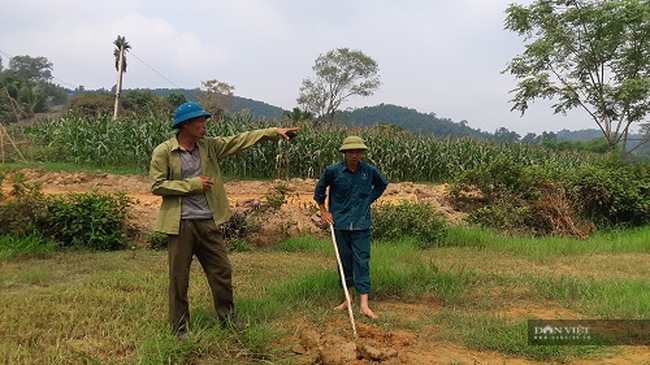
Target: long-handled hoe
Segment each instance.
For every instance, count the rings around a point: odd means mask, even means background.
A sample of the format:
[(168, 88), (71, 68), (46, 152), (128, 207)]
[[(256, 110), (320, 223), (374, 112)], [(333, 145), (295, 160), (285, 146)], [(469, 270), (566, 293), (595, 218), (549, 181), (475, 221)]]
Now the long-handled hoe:
[(350, 295), (346, 284), (345, 275), (337, 245), (334, 228), (332, 224), (330, 224), (331, 235), (336, 255), (340, 277), (345, 296), (349, 316), (355, 340), (358, 338), (355, 324)]

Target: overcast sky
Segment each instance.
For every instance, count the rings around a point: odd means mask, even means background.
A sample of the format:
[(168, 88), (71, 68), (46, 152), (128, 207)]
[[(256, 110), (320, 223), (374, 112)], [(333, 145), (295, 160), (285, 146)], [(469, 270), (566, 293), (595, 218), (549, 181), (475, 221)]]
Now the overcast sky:
[(235, 95), (262, 101), (286, 109), (293, 109), (303, 79), (314, 76), (312, 68), (317, 57), (333, 49), (345, 47), (361, 51), (378, 63), (382, 84), (372, 97), (352, 97), (342, 108), (355, 108), (383, 103), (398, 105), (458, 122), (466, 120), (472, 128), (493, 132), (501, 126), (523, 135), (530, 132), (588, 129), (596, 127), (582, 112), (554, 116), (548, 102), (536, 102), (522, 118), (518, 112), (512, 112), (509, 91), (515, 87), (513, 76), (500, 73), (512, 58), (524, 51), (524, 39), (503, 29), (506, 7), (512, 2), (529, 5), (533, 0), (347, 0), (314, 1), (304, 0), (194, 0), (178, 1), (144, 0), (3, 0), (0, 13), (0, 55), (6, 68), (9, 56), (26, 55), (34, 57), (43, 56), (53, 63), (54, 82), (70, 89), (82, 85), (87, 89), (112, 88), (116, 81), (112, 43), (118, 35), (125, 36), (132, 48), (127, 55), (128, 68), (124, 78), (124, 88), (197, 88), (203, 81), (214, 79), (233, 85)]

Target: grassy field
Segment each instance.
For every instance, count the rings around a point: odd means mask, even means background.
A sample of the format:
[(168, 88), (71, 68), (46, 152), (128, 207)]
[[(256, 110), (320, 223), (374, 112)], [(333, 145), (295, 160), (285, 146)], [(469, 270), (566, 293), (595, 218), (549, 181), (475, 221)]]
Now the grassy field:
[[(343, 296), (337, 285), (336, 263), (331, 241), (297, 237), (270, 248), (231, 254), (237, 311), (251, 326), (243, 331), (223, 330), (216, 323), (207, 284), (199, 264), (194, 262), (189, 295), (192, 317), (190, 342), (178, 342), (167, 329), (167, 252), (143, 249), (105, 253), (74, 252), (37, 254), (25, 257), (6, 253), (11, 244), (1, 241), (0, 289), (0, 363), (8, 364), (308, 364), (306, 356), (291, 350), (299, 341), (300, 332), (309, 329), (353, 340), (346, 314), (330, 310)], [(412, 363), (470, 364), (484, 356), (501, 363), (568, 363), (622, 358), (631, 351), (641, 363), (650, 364), (649, 347), (613, 347), (529, 346), (526, 342), (526, 320), (530, 318), (547, 319), (650, 319), (650, 228), (596, 236), (589, 240), (504, 238), (481, 230), (453, 227), (449, 239), (452, 246), (421, 250), (414, 241), (374, 242), (371, 264), (373, 287), (371, 304), (381, 318), (372, 321), (356, 315), (358, 325), (389, 333), (404, 331), (416, 334), (418, 343), (400, 350), (398, 358), (404, 361), (407, 351)]]

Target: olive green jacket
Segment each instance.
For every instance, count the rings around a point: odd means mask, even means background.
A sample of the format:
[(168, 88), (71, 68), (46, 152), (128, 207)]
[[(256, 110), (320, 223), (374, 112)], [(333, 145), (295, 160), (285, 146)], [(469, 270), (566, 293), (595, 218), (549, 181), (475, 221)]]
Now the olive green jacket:
[[(178, 234), (181, 217), (181, 201), (183, 196), (203, 193), (203, 188), (200, 178), (182, 179), (179, 153), (180, 147), (175, 136), (155, 147), (152, 156), (149, 174), (151, 182), (151, 192), (155, 195), (163, 196), (162, 203), (153, 230), (168, 234)], [(212, 189), (205, 193), (208, 205), (213, 214), (214, 221), (218, 225), (227, 221), (230, 217), (231, 213), (225, 190), (219, 165), (219, 161), (263, 141), (278, 140), (277, 127), (246, 132), (235, 136), (211, 138), (204, 138), (197, 141), (201, 160), (203, 175), (209, 178), (213, 183)]]

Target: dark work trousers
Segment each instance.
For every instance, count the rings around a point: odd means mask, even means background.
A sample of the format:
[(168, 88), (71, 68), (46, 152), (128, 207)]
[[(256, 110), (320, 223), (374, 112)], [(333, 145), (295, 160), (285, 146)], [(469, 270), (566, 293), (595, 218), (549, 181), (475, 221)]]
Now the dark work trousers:
[[(345, 282), (348, 287), (354, 286), (358, 293), (363, 294), (369, 294), (371, 289), (369, 268), (370, 252), (370, 230), (337, 230), (335, 232), (336, 241), (345, 275)], [(339, 283), (341, 286), (341, 281), (339, 277)]]
[(233, 294), (231, 278), (232, 273), (231, 266), (226, 250), (223, 236), (211, 218), (206, 220), (181, 220), (179, 235), (168, 235), (169, 285), (169, 320), (172, 328), (176, 330), (185, 329), (190, 317), (189, 311), (188, 292), (190, 268), (194, 254), (197, 257), (207, 277), (209, 286), (212, 294), (215, 309), (220, 319), (224, 320), (233, 312)]

